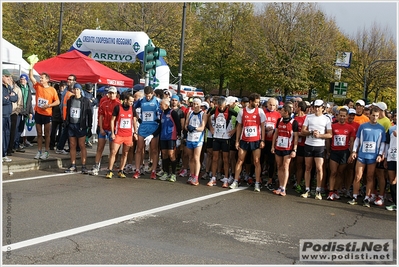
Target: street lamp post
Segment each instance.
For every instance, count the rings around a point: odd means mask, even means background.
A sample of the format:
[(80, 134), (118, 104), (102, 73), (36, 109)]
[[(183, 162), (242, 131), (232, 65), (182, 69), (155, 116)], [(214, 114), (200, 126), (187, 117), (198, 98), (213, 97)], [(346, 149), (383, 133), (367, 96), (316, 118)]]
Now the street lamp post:
[(396, 59), (379, 59), (381, 60), (376, 60), (372, 62), (369, 66), (367, 66), (365, 70), (364, 81), (364, 100), (367, 101), (367, 80), (368, 72), (371, 66), (375, 64), (375, 63), (382, 62), (389, 62), (396, 61)]
[(183, 63), (184, 44), (185, 34), (185, 30), (186, 12), (186, 4), (184, 1), (183, 7), (183, 11), (182, 26), (181, 35), (180, 54), (179, 71), (178, 76), (179, 80), (178, 83), (177, 94), (180, 94), (181, 90), (182, 79)]

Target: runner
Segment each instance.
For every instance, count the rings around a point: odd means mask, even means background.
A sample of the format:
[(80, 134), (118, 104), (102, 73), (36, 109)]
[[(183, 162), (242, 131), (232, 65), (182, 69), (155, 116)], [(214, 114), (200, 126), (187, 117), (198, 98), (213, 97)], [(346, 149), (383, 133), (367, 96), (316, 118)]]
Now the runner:
[(298, 138), (298, 122), (291, 118), (292, 108), (289, 104), (284, 104), (282, 110), (282, 117), (277, 122), (272, 142), (271, 153), (275, 154), (277, 166), (279, 183), (279, 188), (272, 192), (277, 195), (286, 196), (286, 186), (288, 181), (289, 175), (289, 169), (291, 158), (296, 157)]
[(239, 177), (242, 169), (242, 165), (245, 160), (247, 152), (252, 152), (253, 158), (253, 163), (255, 166), (255, 175), (256, 181), (254, 192), (260, 192), (260, 186), (261, 180), (260, 176), (261, 172), (260, 156), (261, 152), (265, 145), (265, 125), (266, 117), (262, 108), (259, 108), (260, 100), (260, 95), (256, 93), (252, 93), (249, 97), (249, 102), (248, 106), (240, 111), (237, 117), (236, 136), (236, 140), (235, 144), (238, 151), (238, 158), (235, 170), (235, 180), (230, 186), (231, 190), (238, 187)]
[(351, 160), (355, 160), (357, 158), (355, 170), (355, 178), (353, 184), (353, 199), (347, 202), (349, 204), (354, 205), (358, 204), (357, 197), (359, 193), (360, 183), (364, 171), (367, 165), (367, 171), (366, 176), (367, 180), (366, 189), (366, 195), (363, 201), (363, 205), (366, 207), (370, 207), (370, 200), (371, 194), (374, 184), (374, 176), (376, 164), (377, 162), (381, 162), (384, 158), (384, 152), (386, 136), (384, 127), (377, 123), (379, 112), (378, 108), (373, 108), (371, 114), (370, 122), (365, 123), (359, 126), (351, 155)]
[[(386, 160), (384, 161), (385, 165), (388, 170), (388, 174), (390, 185), (390, 190), (392, 198), (394, 204), (386, 207), (387, 210), (392, 211), (396, 211), (397, 209), (396, 204), (397, 206), (397, 180), (396, 176), (397, 170), (397, 125), (393, 125), (388, 131), (386, 143), (387, 143), (385, 151), (385, 156)], [(393, 116), (396, 122), (396, 110)]]
[(317, 183), (315, 199), (322, 200), (321, 190), (323, 175), (324, 152), (325, 146), (325, 140), (332, 137), (331, 120), (327, 116), (323, 115), (323, 106), (324, 102), (321, 100), (315, 100), (313, 103), (314, 114), (307, 115), (301, 131), (306, 136), (305, 147), (305, 163), (306, 167), (305, 172), (305, 180), (306, 192), (300, 196), (304, 198), (310, 197), (310, 189), (311, 173), (313, 166), (313, 161), (315, 162)]

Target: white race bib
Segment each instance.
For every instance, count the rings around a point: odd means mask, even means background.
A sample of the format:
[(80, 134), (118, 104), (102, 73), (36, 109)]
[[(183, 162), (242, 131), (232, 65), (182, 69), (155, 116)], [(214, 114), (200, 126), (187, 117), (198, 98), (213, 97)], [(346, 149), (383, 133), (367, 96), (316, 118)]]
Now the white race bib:
[(334, 138), (334, 146), (345, 146), (346, 142), (346, 136), (344, 135), (335, 135)]
[(132, 127), (131, 124), (131, 119), (127, 118), (122, 118), (120, 121), (120, 128), (123, 129), (128, 129)]
[(376, 143), (372, 141), (364, 141), (362, 145), (362, 152), (365, 153), (376, 153)]
[(143, 121), (154, 121), (154, 112), (148, 111), (144, 111), (142, 112), (143, 116)]
[(388, 156), (387, 160), (390, 161), (397, 161), (397, 148), (395, 147), (391, 148), (389, 148), (388, 152)]
[(280, 147), (284, 148), (288, 148), (289, 144), (289, 138), (287, 137), (278, 136), (277, 139), (277, 146)]
[(72, 118), (79, 119), (80, 117), (80, 108), (71, 107), (70, 112), (70, 117)]
[(41, 108), (45, 106), (46, 105), (48, 105), (49, 101), (45, 99), (39, 97), (37, 103), (37, 105)]
[(258, 135), (257, 130), (258, 132), (258, 127), (256, 126), (246, 126), (244, 129), (244, 135), (247, 137), (253, 137)]

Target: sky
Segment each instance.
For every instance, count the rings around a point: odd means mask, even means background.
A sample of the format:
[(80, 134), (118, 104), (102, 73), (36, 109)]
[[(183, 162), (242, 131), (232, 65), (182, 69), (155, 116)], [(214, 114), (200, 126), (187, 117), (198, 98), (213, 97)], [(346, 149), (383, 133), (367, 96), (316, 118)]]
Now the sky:
[[(323, 10), (326, 15), (335, 19), (335, 21), (341, 32), (350, 37), (354, 37), (358, 30), (363, 30), (363, 27), (370, 28), (375, 21), (383, 30), (387, 26), (395, 41), (397, 40), (397, 20), (398, 6), (397, 1), (361, 1), (363, 2), (353, 1), (308, 1), (317, 3), (320, 9)], [(294, 0), (293, 2), (298, 2)]]
[(329, 16), (334, 17), (337, 25), (343, 33), (351, 37), (355, 35), (358, 30), (363, 30), (363, 27), (370, 28), (375, 22), (382, 28), (388, 27), (389, 31), (395, 40), (397, 40), (397, 18), (398, 6), (397, 2), (379, 2), (375, 1), (373, 2), (318, 2), (319, 7)]

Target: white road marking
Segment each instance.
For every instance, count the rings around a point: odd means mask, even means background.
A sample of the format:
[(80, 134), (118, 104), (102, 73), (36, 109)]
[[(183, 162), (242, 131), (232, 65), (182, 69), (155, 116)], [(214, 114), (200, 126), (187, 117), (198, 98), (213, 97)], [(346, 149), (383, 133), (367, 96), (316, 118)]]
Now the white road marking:
[(56, 176), (64, 176), (73, 174), (77, 174), (75, 173), (59, 173), (55, 174), (47, 175), (33, 177), (27, 178), (18, 179), (2, 181), (3, 185), (5, 183), (10, 183), (23, 181), (32, 180), (40, 179), (53, 177)]
[(217, 197), (224, 195), (241, 191), (247, 189), (247, 187), (241, 187), (237, 189), (232, 189), (213, 194), (200, 197), (156, 208), (136, 213), (115, 218), (91, 224), (84, 226), (71, 229), (52, 234), (47, 235), (3, 246), (2, 247), (2, 252), (10, 251), (34, 245), (53, 240), (65, 237), (70, 236), (89, 231), (101, 228), (139, 217), (144, 216), (152, 215), (152, 214), (176, 208), (186, 205)]

